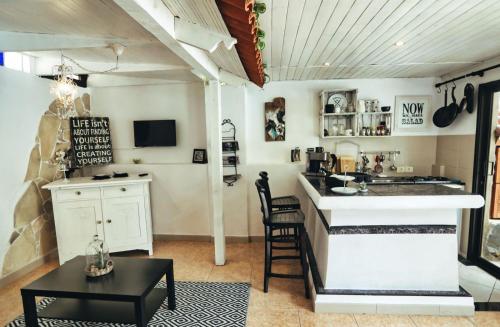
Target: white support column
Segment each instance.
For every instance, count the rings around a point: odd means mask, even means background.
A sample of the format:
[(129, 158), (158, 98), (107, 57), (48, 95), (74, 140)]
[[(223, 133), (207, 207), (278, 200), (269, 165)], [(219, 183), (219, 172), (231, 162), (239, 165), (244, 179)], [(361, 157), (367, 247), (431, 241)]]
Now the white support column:
[(225, 241), (223, 211), (223, 190), (222, 151), (221, 142), (222, 138), (221, 131), (221, 88), (218, 80), (210, 80), (205, 83), (205, 107), (207, 140), (208, 168), (208, 187), (209, 207), (210, 211), (209, 215), (213, 223), (213, 228), (215, 248), (215, 265), (225, 265)]

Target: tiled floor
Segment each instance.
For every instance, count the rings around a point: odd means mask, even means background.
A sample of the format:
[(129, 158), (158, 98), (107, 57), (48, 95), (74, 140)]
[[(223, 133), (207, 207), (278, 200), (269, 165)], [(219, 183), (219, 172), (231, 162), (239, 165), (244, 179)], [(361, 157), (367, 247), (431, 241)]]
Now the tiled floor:
[(459, 262), (459, 267), (460, 285), (470, 293), (474, 298), (474, 302), (500, 302), (500, 280), (498, 280), (476, 266), (466, 266)]
[[(269, 294), (262, 293), (263, 255), (263, 243), (236, 243), (227, 245), (227, 264), (223, 266), (213, 266), (213, 244), (201, 242), (159, 242), (155, 243), (155, 257), (173, 258), (176, 279), (194, 281), (240, 281), (252, 283), (250, 302), (247, 325), (260, 327), (273, 326), (351, 326), (360, 327), (367, 326), (371, 327), (384, 326), (448, 326), (452, 327), (473, 326), (496, 327), (500, 326), (500, 312), (476, 312), (475, 317), (468, 318), (462, 317), (442, 317), (395, 315), (384, 315), (316, 314), (311, 311), (312, 307), (310, 302), (303, 297), (303, 281), (295, 280), (271, 279)], [(38, 269), (31, 274), (0, 290), (0, 327), (22, 313), (22, 307), (19, 288), (56, 267), (58, 262), (51, 262)], [(273, 271), (301, 273), (298, 263), (290, 264), (274, 264)]]

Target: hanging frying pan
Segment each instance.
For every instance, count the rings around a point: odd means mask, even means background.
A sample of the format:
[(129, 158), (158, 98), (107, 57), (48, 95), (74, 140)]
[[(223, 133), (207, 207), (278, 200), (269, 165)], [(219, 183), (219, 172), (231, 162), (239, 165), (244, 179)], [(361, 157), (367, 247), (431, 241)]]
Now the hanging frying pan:
[[(436, 111), (433, 117), (433, 122), (437, 127), (442, 128), (449, 126), (456, 118), (458, 113), (459, 107), (457, 103), (456, 104), (456, 99), (454, 93), (456, 86), (452, 87), (452, 100), (454, 101), (447, 106), (441, 108)], [(446, 91), (445, 94), (446, 97)]]
[(439, 118), (443, 109), (444, 111), (447, 107), (447, 102), (448, 90), (449, 89), (445, 88), (444, 97), (444, 106), (435, 111), (434, 115), (433, 116), (433, 123), (437, 126), (438, 126)]
[(466, 110), (470, 113), (472, 113), (474, 109), (474, 87), (471, 83), (467, 83), (464, 89), (464, 96), (466, 99)]

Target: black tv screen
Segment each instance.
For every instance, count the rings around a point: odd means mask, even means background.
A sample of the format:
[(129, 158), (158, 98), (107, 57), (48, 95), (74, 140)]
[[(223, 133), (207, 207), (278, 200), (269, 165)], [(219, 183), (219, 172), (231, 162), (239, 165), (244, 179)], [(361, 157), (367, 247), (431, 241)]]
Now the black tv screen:
[(176, 129), (175, 120), (148, 120), (146, 121), (134, 121), (134, 138), (136, 147), (145, 147), (168, 146), (176, 146)]

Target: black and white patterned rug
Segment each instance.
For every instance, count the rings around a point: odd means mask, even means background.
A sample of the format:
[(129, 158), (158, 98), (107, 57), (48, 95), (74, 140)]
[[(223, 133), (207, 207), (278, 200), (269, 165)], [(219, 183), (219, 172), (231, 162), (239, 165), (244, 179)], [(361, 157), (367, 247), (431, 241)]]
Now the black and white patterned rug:
[[(149, 322), (148, 326), (221, 326), (245, 326), (249, 299), (249, 284), (245, 283), (194, 282), (175, 282), (176, 298), (176, 309), (172, 311), (167, 309), (167, 299), (161, 306)], [(128, 327), (135, 325), (110, 323), (103, 323), (76, 321), (49, 319), (39, 319), (39, 326), (44, 327), (66, 327), (70, 326), (87, 327)], [(25, 326), (24, 317), (25, 316), (21, 315), (5, 327)], [(37, 307), (40, 310), (54, 300), (49, 298), (44, 298)], [(156, 286), (164, 288), (166, 283), (163, 281)]]

